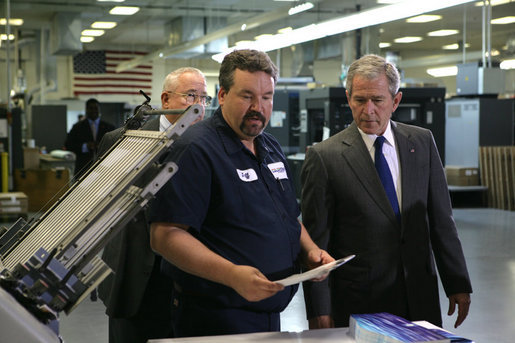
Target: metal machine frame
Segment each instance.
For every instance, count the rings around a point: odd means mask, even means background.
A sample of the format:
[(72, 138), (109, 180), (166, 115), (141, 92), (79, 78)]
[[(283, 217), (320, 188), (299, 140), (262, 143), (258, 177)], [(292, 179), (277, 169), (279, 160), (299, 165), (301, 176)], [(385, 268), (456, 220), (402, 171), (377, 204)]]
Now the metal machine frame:
[[(46, 212), (38, 219), (27, 223), (21, 218), (8, 230), (0, 236), (0, 283), (3, 289), (12, 295), (23, 307), (44, 324), (54, 321), (60, 311), (71, 312), (112, 270), (97, 256), (107, 242), (123, 228), (125, 224), (145, 206), (178, 169), (174, 162), (159, 163), (175, 140), (202, 114), (201, 105), (193, 105), (185, 110), (152, 110), (146, 101), (137, 111), (136, 115), (125, 124), (127, 129), (118, 141)], [(157, 114), (185, 112), (174, 125), (165, 132), (136, 130), (130, 129), (140, 126), (144, 116)]]

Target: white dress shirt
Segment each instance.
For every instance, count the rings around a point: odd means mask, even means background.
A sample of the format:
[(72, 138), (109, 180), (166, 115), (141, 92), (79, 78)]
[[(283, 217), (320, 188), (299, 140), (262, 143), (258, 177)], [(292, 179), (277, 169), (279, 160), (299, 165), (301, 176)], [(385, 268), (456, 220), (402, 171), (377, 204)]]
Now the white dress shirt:
[[(383, 153), (388, 164), (390, 171), (392, 175), (394, 185), (399, 205), (399, 209), (400, 209), (402, 213), (402, 197), (401, 180), (400, 165), (398, 157), (398, 153), (392, 129), (391, 128), (391, 122), (389, 122), (385, 131), (383, 135), (385, 138), (385, 144), (383, 144)], [(375, 162), (375, 148), (374, 143), (378, 135), (372, 134), (365, 134), (362, 130), (358, 128), (358, 130), (368, 150), (373, 161)]]

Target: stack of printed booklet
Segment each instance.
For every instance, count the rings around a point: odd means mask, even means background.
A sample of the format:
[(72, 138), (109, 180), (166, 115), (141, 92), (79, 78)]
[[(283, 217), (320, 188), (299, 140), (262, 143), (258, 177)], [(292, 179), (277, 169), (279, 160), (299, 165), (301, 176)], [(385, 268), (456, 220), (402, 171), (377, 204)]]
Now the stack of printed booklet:
[(401, 342), (418, 343), (428, 342), (457, 343), (474, 343), (472, 340), (457, 336), (427, 322), (412, 322), (400, 317), (387, 313), (376, 313), (372, 314), (355, 314), (350, 316), (349, 333), (358, 343), (397, 343)]

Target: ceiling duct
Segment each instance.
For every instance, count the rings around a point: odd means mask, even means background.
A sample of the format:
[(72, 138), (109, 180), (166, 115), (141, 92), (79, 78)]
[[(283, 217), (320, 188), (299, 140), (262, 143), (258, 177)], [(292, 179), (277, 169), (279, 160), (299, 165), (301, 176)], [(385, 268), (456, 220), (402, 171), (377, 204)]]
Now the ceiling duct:
[(51, 53), (54, 55), (74, 55), (82, 51), (82, 44), (80, 40), (81, 32), (82, 29), (81, 20), (75, 13), (57, 13), (54, 18), (51, 30)]
[[(168, 46), (173, 47), (181, 44), (186, 41), (202, 37), (205, 32), (205, 23), (203, 17), (178, 17), (171, 22), (169, 26), (168, 41)], [(174, 57), (179, 58), (190, 58), (204, 53), (205, 49), (204, 45), (200, 45), (179, 53)]]
[(306, 77), (313, 76), (313, 67), (315, 52), (314, 42), (310, 41), (305, 43), (296, 45), (295, 49), (295, 53), (293, 54), (292, 67), (292, 73), (294, 77)]

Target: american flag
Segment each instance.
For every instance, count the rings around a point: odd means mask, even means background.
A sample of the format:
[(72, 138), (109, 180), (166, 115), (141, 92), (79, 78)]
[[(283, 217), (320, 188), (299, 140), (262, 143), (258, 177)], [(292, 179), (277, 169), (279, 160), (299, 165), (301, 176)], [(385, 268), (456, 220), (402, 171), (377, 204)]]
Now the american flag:
[(151, 96), (152, 80), (152, 65), (140, 65), (132, 69), (123, 72), (117, 73), (116, 68), (119, 63), (147, 54), (140, 52), (92, 50), (79, 53), (73, 57), (73, 92), (75, 96), (86, 95), (90, 96), (93, 95), (109, 94), (120, 95), (138, 95), (140, 89)]

